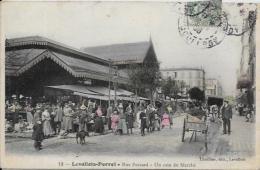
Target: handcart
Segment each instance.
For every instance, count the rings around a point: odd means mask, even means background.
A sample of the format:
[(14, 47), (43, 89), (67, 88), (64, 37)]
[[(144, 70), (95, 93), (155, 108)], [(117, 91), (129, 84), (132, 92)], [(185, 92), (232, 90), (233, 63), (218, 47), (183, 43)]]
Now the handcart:
[(197, 139), (197, 133), (202, 133), (202, 135), (204, 135), (205, 148), (207, 152), (208, 147), (207, 146), (208, 128), (208, 126), (205, 121), (199, 119), (193, 116), (186, 115), (188, 116), (185, 118), (184, 119), (183, 127), (182, 138), (182, 142), (184, 142), (185, 138), (185, 133), (190, 132), (192, 132), (192, 135), (189, 142), (191, 142), (194, 137), (194, 141), (198, 140)]

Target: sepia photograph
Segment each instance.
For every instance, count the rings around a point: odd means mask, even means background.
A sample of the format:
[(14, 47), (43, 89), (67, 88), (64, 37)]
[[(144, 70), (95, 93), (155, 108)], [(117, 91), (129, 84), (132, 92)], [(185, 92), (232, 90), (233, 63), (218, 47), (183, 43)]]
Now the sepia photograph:
[(259, 6), (255, 3), (237, 2), (226, 2), (219, 0), (208, 1), (166, 1), (158, 2), (140, 1), (59, 1), (6, 1), (1, 3), (1, 37), (2, 41), (1, 66), (1, 88), (1, 126), (1, 167), (20, 169), (134, 169), (258, 169), (257, 160), (259, 156), (257, 151), (256, 86), (257, 65), (256, 61), (257, 27)]

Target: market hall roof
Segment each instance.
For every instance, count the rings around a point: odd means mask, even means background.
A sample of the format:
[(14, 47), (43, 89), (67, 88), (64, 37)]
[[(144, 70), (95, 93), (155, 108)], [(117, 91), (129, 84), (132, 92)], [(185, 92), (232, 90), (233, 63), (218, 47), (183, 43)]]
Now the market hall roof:
[(116, 44), (99, 46), (91, 47), (85, 47), (81, 48), (81, 50), (89, 54), (93, 55), (98, 56), (103, 59), (107, 60), (111, 59), (115, 64), (120, 64), (139, 63), (143, 63), (144, 60), (148, 53), (149, 49), (154, 47), (153, 46), (151, 39), (150, 41), (146, 41), (140, 42), (130, 43)]
[[(43, 37), (36, 36), (34, 37), (26, 37), (22, 38), (10, 39), (6, 40), (6, 61), (5, 59), (6, 67), (6, 76), (18, 76), (28, 70), (35, 65), (41, 61), (47, 58), (52, 60), (71, 74), (75, 77), (79, 77), (90, 78), (101, 80), (108, 81), (109, 77), (109, 61), (87, 54), (76, 49)], [(119, 70), (119, 76), (117, 80), (121, 83), (126, 83), (128, 78), (127, 74), (121, 70)]]

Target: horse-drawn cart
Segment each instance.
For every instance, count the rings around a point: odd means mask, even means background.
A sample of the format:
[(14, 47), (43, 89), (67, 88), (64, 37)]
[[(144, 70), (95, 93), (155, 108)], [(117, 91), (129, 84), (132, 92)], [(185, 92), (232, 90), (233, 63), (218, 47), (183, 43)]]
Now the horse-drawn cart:
[(190, 132), (192, 132), (192, 137), (191, 135), (190, 142), (191, 142), (194, 137), (195, 142), (197, 138), (197, 133), (202, 133), (202, 135), (204, 135), (205, 148), (206, 150), (208, 149), (207, 144), (208, 128), (208, 126), (205, 121), (199, 119), (193, 116), (187, 115), (185, 119), (184, 117), (183, 129), (182, 136), (182, 142), (184, 142), (185, 138), (185, 133)]

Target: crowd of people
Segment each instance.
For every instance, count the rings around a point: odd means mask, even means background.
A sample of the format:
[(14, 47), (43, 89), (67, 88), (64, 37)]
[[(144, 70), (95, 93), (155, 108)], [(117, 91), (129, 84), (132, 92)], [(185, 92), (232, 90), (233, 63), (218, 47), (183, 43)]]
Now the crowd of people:
[[(171, 128), (172, 123), (173, 109), (169, 104), (165, 109), (165, 112), (161, 112), (160, 108), (151, 104), (141, 103), (136, 108), (132, 102), (124, 103), (119, 103), (117, 106), (112, 104), (107, 107), (101, 105), (97, 105), (96, 102), (89, 100), (84, 100), (75, 104), (71, 101), (65, 102), (56, 102), (55, 104), (48, 102), (37, 102), (34, 107), (27, 101), (23, 106), (15, 99), (12, 103), (6, 102), (6, 112), (11, 114), (11, 118), (6, 115), (6, 121), (7, 131), (18, 132), (30, 127), (33, 131), (32, 137), (35, 141), (34, 147), (38, 150), (41, 149), (41, 141), (50, 137), (58, 135), (66, 137), (68, 134), (82, 131), (100, 134), (110, 131), (116, 135), (134, 134), (133, 128), (139, 128), (141, 131), (141, 135), (145, 136), (145, 129), (149, 132), (156, 130), (160, 131), (162, 128), (169, 127)], [(22, 109), (26, 114), (26, 118), (18, 114)]]
[(255, 116), (255, 109), (254, 105), (245, 104), (241, 103), (239, 103), (236, 105), (236, 109), (238, 112), (240, 117), (241, 116), (245, 116), (246, 120), (246, 122), (254, 122)]
[[(7, 130), (17, 132), (29, 127), (33, 130), (32, 137), (35, 141), (34, 148), (40, 151), (41, 147), (41, 140), (58, 135), (65, 138), (68, 134), (81, 131), (90, 133), (91, 132), (102, 135), (110, 131), (116, 135), (129, 135), (137, 132), (132, 129), (137, 129), (141, 136), (145, 136), (146, 132), (151, 133), (166, 128), (172, 128), (173, 122), (173, 115), (176, 114), (177, 108), (182, 108), (182, 112), (190, 113), (193, 116), (205, 121), (207, 119), (213, 122), (222, 119), (223, 125), (223, 133), (226, 134), (231, 132), (230, 125), (231, 124), (230, 120), (232, 117), (232, 109), (226, 100), (222, 106), (214, 105), (208, 106), (207, 104), (195, 103), (188, 103), (187, 107), (184, 108), (179, 106), (174, 102), (165, 103), (164, 105), (159, 106), (155, 104), (141, 103), (135, 105), (131, 102), (121, 102), (116, 105), (112, 104), (109, 106), (99, 105), (93, 101), (84, 99), (77, 103), (71, 101), (51, 103), (49, 102), (39, 102), (34, 105), (34, 108), (28, 101), (22, 106), (16, 99), (12, 103), (6, 102), (6, 111), (12, 114), (11, 119), (9, 118), (6, 123)], [(26, 122), (21, 115), (17, 114), (22, 109), (26, 114)]]

